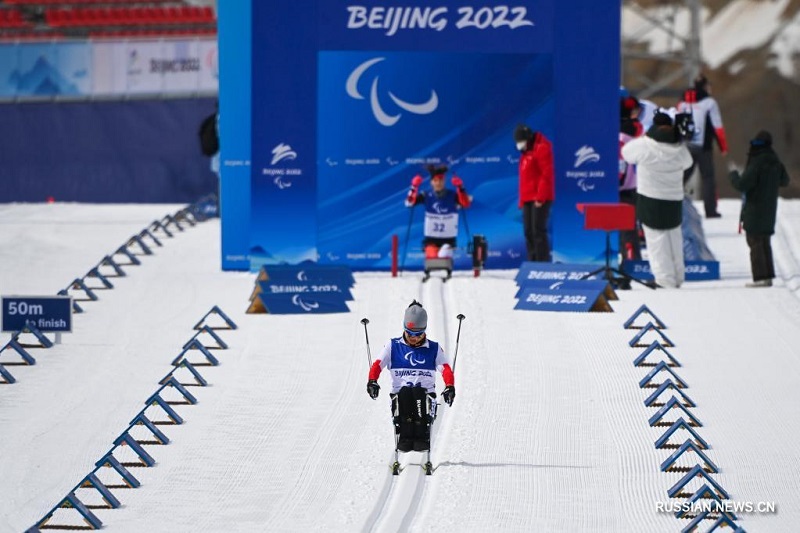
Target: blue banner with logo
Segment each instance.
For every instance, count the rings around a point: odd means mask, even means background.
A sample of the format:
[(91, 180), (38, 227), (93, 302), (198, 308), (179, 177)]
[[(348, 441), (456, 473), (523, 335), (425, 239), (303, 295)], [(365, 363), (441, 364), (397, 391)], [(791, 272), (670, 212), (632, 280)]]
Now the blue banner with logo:
[(515, 281), (518, 285), (523, 286), (535, 281), (549, 282), (564, 281), (577, 281), (587, 279), (600, 279), (604, 273), (596, 271), (599, 269), (594, 265), (588, 264), (530, 262), (525, 261), (520, 267), (515, 277)]
[[(250, 240), (245, 250), (240, 242), (223, 242), (223, 256), (246, 256), (255, 263), (295, 263), (305, 260), (344, 264), (360, 270), (390, 268), (392, 235), (399, 235), (408, 254), (405, 268), (422, 268), (423, 208), (408, 209), (402, 205), (411, 180), (418, 173), (427, 179), (426, 164), (448, 165), (447, 185), (454, 174), (461, 177), (475, 202), (460, 215), (455, 268), (472, 268), (471, 258), (464, 252), (473, 232), (486, 236), (489, 252), (485, 268), (517, 268), (526, 255), (518, 199), (518, 159), (511, 133), (522, 122), (545, 134), (554, 143), (556, 195), (550, 222), (554, 260), (598, 262), (604, 258), (604, 235), (583, 230), (583, 216), (574, 208), (577, 202), (616, 200), (619, 56), (619, 11), (590, 0), (524, 0), (503, 4), (466, 0), (353, 3), (343, 0), (252, 2), (252, 163), (249, 205), (237, 206), (222, 196), (223, 231), (227, 212), (237, 216), (239, 206), (249, 210), (249, 224), (236, 226)], [(224, 66), (227, 36), (221, 31), (220, 55)], [(219, 92), (224, 95), (226, 78), (222, 69)]]
[(547, 286), (524, 287), (514, 310), (573, 312), (584, 312), (595, 311), (608, 312), (613, 311), (609, 305), (604, 295), (605, 287), (598, 286), (581, 288), (577, 285), (552, 288)]
[[(608, 281), (604, 279), (588, 279), (584, 280), (569, 280), (557, 281), (535, 280), (528, 281), (521, 285), (515, 294), (515, 298), (520, 299), (528, 289), (545, 289), (555, 291), (569, 291), (573, 290), (586, 291), (599, 291), (605, 294), (607, 299), (617, 299), (615, 294)], [(613, 294), (613, 297), (608, 297)]]
[(349, 308), (341, 295), (334, 293), (318, 293), (314, 294), (294, 293), (275, 294), (261, 293), (256, 296), (269, 314), (321, 314), (349, 312)]
[[(701, 281), (716, 280), (720, 279), (720, 269), (718, 261), (685, 260), (685, 277), (686, 281)], [(640, 280), (653, 280), (654, 278), (648, 261), (634, 260), (626, 260), (622, 262), (622, 271)]]
[(351, 288), (355, 282), (352, 272), (348, 267), (332, 265), (302, 264), (297, 266), (273, 265), (262, 267), (259, 273), (258, 280), (282, 283), (305, 282), (318, 284), (332, 283), (344, 287)]
[(336, 296), (341, 299), (347, 301), (353, 300), (352, 294), (347, 286), (329, 282), (311, 282), (281, 281), (272, 280), (268, 281), (259, 281), (258, 284), (262, 294), (272, 295), (285, 294), (299, 294), (315, 296), (320, 294)]

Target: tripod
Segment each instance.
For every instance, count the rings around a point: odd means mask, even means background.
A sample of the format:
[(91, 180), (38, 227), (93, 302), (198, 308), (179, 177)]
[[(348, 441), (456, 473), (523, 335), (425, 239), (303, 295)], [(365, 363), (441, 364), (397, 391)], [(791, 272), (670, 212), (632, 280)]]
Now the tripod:
[(636, 224), (635, 209), (633, 205), (622, 203), (582, 203), (577, 205), (578, 210), (584, 214), (584, 229), (605, 231), (606, 236), (605, 265), (583, 276), (582, 279), (586, 279), (602, 272), (605, 279), (614, 286), (621, 285), (629, 285), (632, 280), (651, 289), (656, 289), (655, 283), (650, 283), (636, 278), (618, 269), (611, 266), (610, 262), (612, 249), (611, 244), (611, 233), (615, 231), (634, 229)]

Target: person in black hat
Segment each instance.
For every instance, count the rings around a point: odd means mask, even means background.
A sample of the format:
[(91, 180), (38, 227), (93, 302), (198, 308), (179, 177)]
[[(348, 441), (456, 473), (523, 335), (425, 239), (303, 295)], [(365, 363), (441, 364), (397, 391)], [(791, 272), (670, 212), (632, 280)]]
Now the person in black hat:
[(702, 74), (695, 79), (692, 87), (684, 92), (683, 99), (677, 106), (678, 113), (691, 113), (693, 118), (694, 130), (692, 138), (688, 140), (688, 147), (692, 156), (693, 165), (684, 172), (684, 184), (690, 179), (695, 167), (699, 168), (702, 184), (702, 196), (706, 218), (717, 218), (721, 216), (717, 209), (717, 190), (713, 154), (713, 145), (715, 140), (723, 156), (727, 155), (728, 147), (724, 128), (718, 103), (711, 95), (711, 85), (708, 79)]
[(753, 281), (746, 284), (747, 288), (772, 287), (772, 280), (775, 276), (774, 265), (771, 246), (771, 236), (774, 232), (776, 220), (779, 187), (788, 186), (789, 177), (785, 167), (772, 148), (772, 135), (767, 131), (761, 129), (750, 142), (747, 161), (744, 171), (732, 170), (729, 177), (734, 188), (744, 193), (744, 199), (740, 220), (746, 234), (746, 239), (750, 252), (751, 269)]
[(441, 396), (447, 405), (451, 406), (455, 398), (454, 376), (449, 360), (440, 344), (427, 338), (426, 333), (428, 317), (426, 310), (415, 299), (404, 312), (403, 336), (392, 339), (387, 343), (370, 368), (367, 386), (367, 392), (372, 399), (377, 399), (380, 391), (378, 381), (382, 368), (390, 369), (392, 382), (391, 404), (396, 436), (396, 450), (402, 452), (430, 450), (430, 427), (436, 415), (435, 372), (440, 372), (445, 385)]

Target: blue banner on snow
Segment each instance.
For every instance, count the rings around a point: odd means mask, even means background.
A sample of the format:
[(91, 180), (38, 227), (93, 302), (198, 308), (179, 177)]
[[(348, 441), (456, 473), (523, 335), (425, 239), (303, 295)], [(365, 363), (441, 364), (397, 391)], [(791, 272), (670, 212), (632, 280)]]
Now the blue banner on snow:
[(353, 299), (348, 287), (336, 283), (326, 282), (307, 283), (297, 282), (282, 282), (270, 280), (272, 281), (259, 281), (258, 283), (261, 290), (261, 294), (275, 295), (276, 294), (303, 294), (311, 296), (319, 294), (330, 294), (339, 296), (342, 299), (348, 301)]
[(549, 282), (573, 280), (592, 279), (597, 279), (602, 275), (602, 271), (588, 278), (586, 276), (598, 269), (598, 265), (586, 264), (560, 263), (526, 262), (521, 265), (514, 281), (519, 285), (525, 285), (527, 282), (536, 280)]
[(321, 265), (311, 262), (303, 262), (297, 265), (266, 265), (262, 267), (256, 280), (256, 289), (251, 299), (253, 303), (248, 312), (276, 314), (311, 314), (349, 312), (346, 302), (353, 299), (350, 289), (354, 283), (354, 278), (349, 268), (336, 265)]
[(348, 267), (335, 265), (320, 265), (313, 263), (302, 263), (304, 264), (294, 266), (280, 265), (271, 265), (262, 267), (258, 279), (262, 281), (270, 281), (286, 283), (294, 281), (316, 283), (334, 283), (348, 287), (352, 287), (355, 281), (351, 271)]
[[(720, 279), (720, 269), (718, 261), (685, 260), (685, 277), (686, 281), (698, 281), (715, 280)], [(652, 280), (654, 277), (651, 272), (649, 262), (645, 261), (624, 260), (622, 266), (622, 271), (640, 280)]]
[(573, 312), (606, 311), (612, 311), (605, 298), (604, 293), (605, 287), (590, 289), (583, 289), (567, 287), (560, 288), (543, 287), (524, 287), (515, 309), (519, 310)]
[(263, 304), (268, 314), (316, 314), (349, 312), (347, 304), (339, 293), (289, 294), (270, 294), (262, 293), (257, 296)]
[(527, 289), (542, 289), (567, 292), (576, 290), (581, 291), (600, 291), (608, 294), (614, 291), (605, 279), (588, 279), (586, 280), (565, 280), (561, 281), (537, 280), (528, 280), (521, 284), (514, 298), (521, 298)]

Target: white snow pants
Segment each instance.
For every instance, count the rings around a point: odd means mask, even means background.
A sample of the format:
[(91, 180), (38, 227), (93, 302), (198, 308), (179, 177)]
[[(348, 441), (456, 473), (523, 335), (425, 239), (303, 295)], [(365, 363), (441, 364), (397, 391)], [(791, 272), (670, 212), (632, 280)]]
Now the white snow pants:
[(682, 231), (681, 226), (665, 230), (651, 228), (643, 224), (650, 267), (657, 284), (666, 288), (679, 288), (685, 279), (685, 272)]

